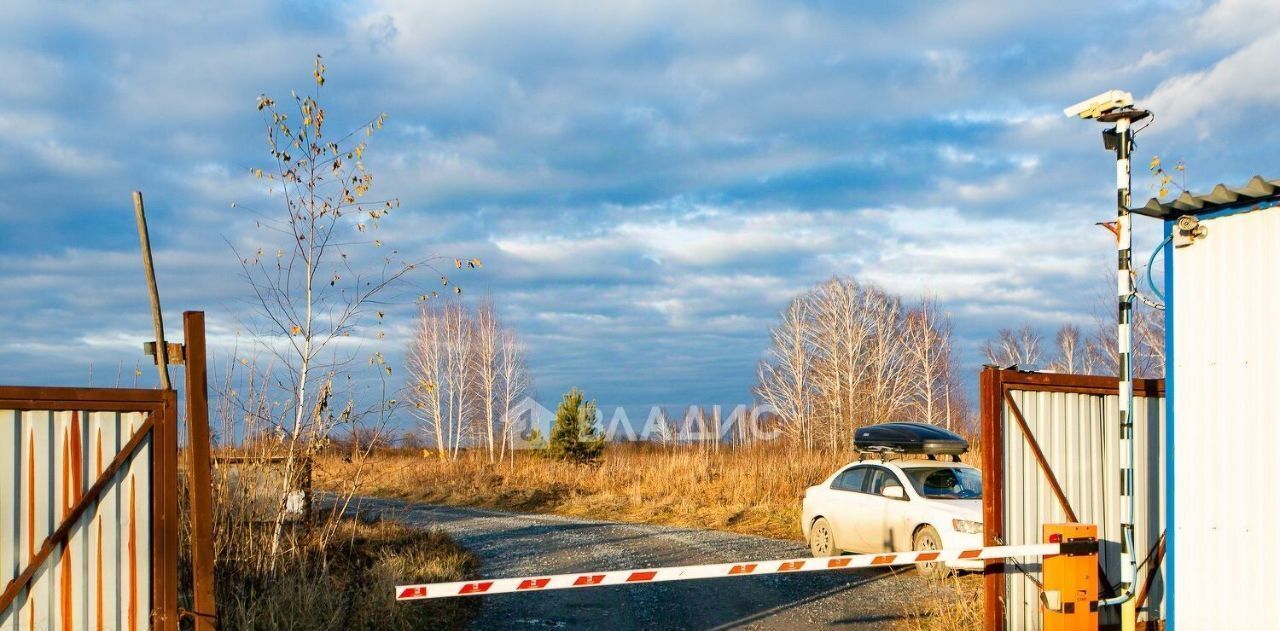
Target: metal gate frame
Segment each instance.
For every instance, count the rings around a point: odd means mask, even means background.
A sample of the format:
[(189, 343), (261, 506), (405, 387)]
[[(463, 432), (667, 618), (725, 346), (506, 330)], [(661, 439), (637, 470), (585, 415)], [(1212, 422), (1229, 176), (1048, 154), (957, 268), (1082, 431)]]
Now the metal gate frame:
[[(980, 423), (982, 455), (984, 546), (1002, 545), (1005, 536), (1004, 511), (1004, 408), (1007, 403), (1017, 426), (1014, 430), (1022, 436), (1065, 514), (1074, 522), (1075, 514), (1043, 452), (1028, 427), (1021, 411), (1010, 394), (1011, 390), (1076, 393), (1108, 396), (1118, 394), (1119, 380), (1115, 377), (1053, 373), (1038, 373), (987, 367), (980, 373)], [(984, 569), (984, 628), (990, 631), (999, 631), (1005, 628), (1005, 564), (1002, 558), (986, 561)], [(1164, 397), (1165, 380), (1134, 379), (1134, 397)], [(1139, 608), (1145, 599), (1164, 553), (1163, 537), (1150, 552), (1154, 565), (1138, 592)], [(1103, 589), (1111, 589), (1100, 566), (1099, 575)]]
[(0, 408), (26, 411), (143, 412), (146, 418), (109, 464), (43, 542), (20, 574), (6, 585), (0, 596), (0, 611), (7, 609), (53, 553), (66, 542), (76, 522), (96, 502), (120, 468), (126, 464), (148, 436), (152, 438), (152, 564), (152, 623), (155, 629), (178, 629), (178, 583), (177, 566), (179, 539), (179, 516), (177, 500), (177, 403), (175, 390), (161, 390), (0, 386)]

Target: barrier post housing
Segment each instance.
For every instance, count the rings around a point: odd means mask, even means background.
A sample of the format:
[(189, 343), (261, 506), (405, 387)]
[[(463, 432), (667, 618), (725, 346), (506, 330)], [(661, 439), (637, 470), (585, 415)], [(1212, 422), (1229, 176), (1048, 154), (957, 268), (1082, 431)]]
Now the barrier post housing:
[(1098, 631), (1098, 552), (1097, 529), (1095, 525), (1070, 523), (1066, 524), (1045, 524), (1042, 529), (1044, 543), (1061, 543), (1061, 553), (1043, 557), (1043, 598), (1041, 604), (1044, 631)]

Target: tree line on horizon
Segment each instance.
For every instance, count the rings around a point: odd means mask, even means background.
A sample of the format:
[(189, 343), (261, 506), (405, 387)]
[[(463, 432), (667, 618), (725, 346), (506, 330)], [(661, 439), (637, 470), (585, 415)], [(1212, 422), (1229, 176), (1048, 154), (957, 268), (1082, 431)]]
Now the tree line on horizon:
[[(976, 413), (956, 356), (951, 317), (932, 297), (910, 302), (873, 284), (836, 276), (795, 296), (769, 330), (770, 344), (758, 368), (753, 392), (758, 402), (770, 407), (765, 424), (779, 429), (788, 443), (808, 449), (847, 449), (857, 427), (902, 420), (930, 423), (967, 435), (976, 431)], [(408, 355), (407, 403), (416, 425), (401, 438), (401, 447), (429, 449), (442, 459), (455, 459), (465, 450), (481, 449), (492, 462), (502, 460), (519, 448), (512, 410), (531, 390), (531, 378), (517, 333), (501, 321), (492, 298), (469, 306), (457, 298), (422, 305)], [(1117, 362), (1115, 317), (1106, 296), (1099, 296), (1091, 327), (1065, 322), (1049, 339), (1031, 324), (1002, 328), (979, 347), (987, 364), (1074, 374), (1115, 375)], [(661, 410), (645, 440), (670, 447), (687, 443), (713, 447), (727, 439), (734, 446), (755, 442), (740, 423), (723, 425), (719, 412), (694, 406), (674, 413)], [(1134, 371), (1139, 378), (1159, 378), (1163, 371), (1163, 319), (1155, 309), (1139, 304), (1134, 311)]]
[[(758, 367), (754, 391), (759, 400), (774, 407), (787, 441), (807, 449), (846, 449), (858, 427), (892, 421), (913, 421), (935, 424), (964, 434), (975, 431), (976, 414), (961, 382), (961, 369), (955, 357), (951, 318), (929, 297), (911, 304), (873, 284), (836, 276), (798, 295), (780, 313), (778, 322), (770, 328), (770, 345)], [(1089, 330), (1071, 322), (1061, 325), (1049, 342), (1032, 324), (1003, 328), (981, 345), (983, 356), (992, 365), (1075, 374), (1116, 375), (1118, 363), (1115, 310), (1106, 297), (1100, 295)], [(1133, 312), (1133, 373), (1140, 378), (1162, 378), (1164, 362), (1164, 330), (1162, 313), (1138, 301)]]

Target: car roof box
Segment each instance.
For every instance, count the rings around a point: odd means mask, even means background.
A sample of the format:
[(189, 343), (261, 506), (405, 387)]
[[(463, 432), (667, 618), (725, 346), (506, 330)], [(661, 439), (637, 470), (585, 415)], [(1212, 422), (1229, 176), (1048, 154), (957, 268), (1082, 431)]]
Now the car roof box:
[(909, 454), (947, 455), (960, 455), (969, 450), (968, 442), (958, 434), (930, 424), (911, 422), (893, 422), (863, 427), (856, 430), (854, 441), (856, 449), (863, 452), (885, 452)]

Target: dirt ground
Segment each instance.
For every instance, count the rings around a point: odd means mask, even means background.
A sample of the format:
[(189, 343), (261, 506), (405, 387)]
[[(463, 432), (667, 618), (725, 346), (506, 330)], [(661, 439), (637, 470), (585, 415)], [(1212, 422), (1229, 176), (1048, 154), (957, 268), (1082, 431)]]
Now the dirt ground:
[[(844, 571), (718, 579), (521, 594), (484, 595), (473, 629), (798, 629), (805, 628), (884, 629), (916, 628), (922, 622), (918, 613), (953, 595), (956, 585), (980, 580), (972, 575), (947, 584), (925, 579), (909, 569), (861, 569)], [(480, 558), (482, 577), (505, 577), (692, 564), (807, 557), (804, 543), (717, 531), (436, 505), (391, 499), (362, 498), (352, 509), (410, 525), (442, 529)]]

